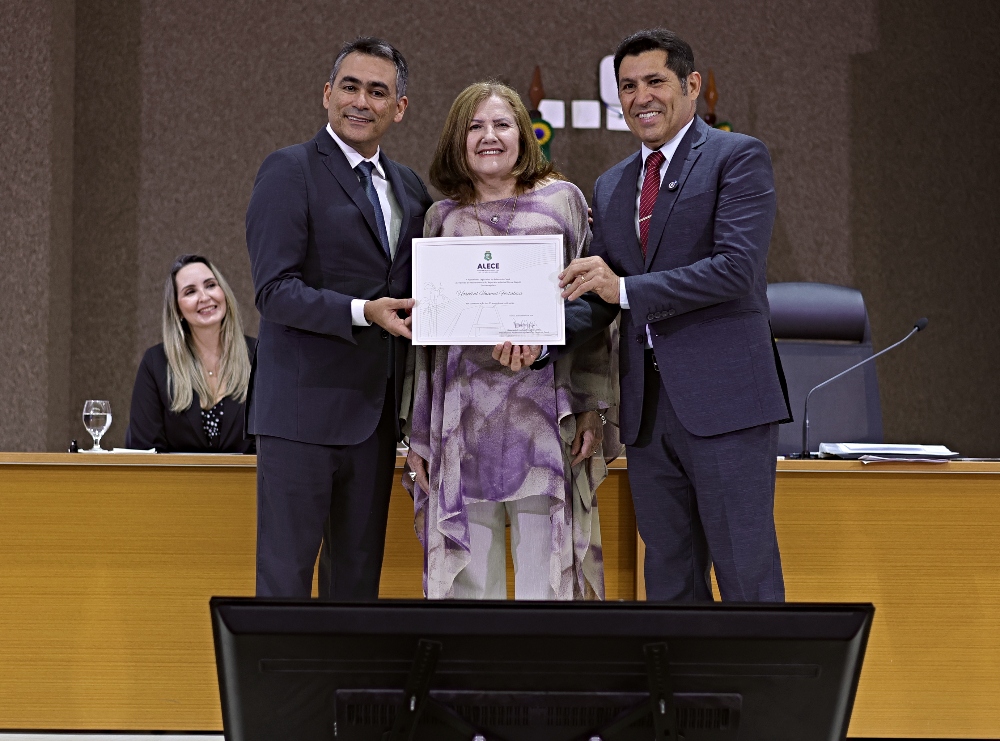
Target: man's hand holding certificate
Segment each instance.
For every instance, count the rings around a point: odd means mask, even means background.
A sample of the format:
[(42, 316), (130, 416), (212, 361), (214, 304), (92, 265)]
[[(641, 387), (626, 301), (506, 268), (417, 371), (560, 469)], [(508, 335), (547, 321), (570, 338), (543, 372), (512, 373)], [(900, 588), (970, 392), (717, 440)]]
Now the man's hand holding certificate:
[(563, 235), (528, 235), (513, 237), (466, 237), (414, 239), (412, 256), (414, 309), (412, 323), (414, 345), (494, 345), (509, 342), (513, 345), (565, 345), (565, 317), (558, 277), (563, 268)]

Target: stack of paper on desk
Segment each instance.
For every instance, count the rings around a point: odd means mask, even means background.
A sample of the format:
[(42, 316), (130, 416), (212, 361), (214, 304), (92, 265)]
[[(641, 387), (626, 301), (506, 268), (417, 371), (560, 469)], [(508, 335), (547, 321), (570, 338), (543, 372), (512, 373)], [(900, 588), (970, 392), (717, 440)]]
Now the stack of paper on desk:
[(872, 443), (821, 443), (819, 447), (820, 457), (836, 457), (850, 459), (901, 459), (944, 460), (957, 457), (959, 454), (941, 445), (896, 444)]

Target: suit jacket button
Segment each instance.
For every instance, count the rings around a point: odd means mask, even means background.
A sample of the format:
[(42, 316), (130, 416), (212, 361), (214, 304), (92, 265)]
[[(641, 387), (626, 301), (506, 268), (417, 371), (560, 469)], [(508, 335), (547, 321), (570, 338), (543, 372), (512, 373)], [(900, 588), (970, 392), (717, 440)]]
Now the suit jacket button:
[(667, 313), (667, 316), (674, 316), (675, 314), (676, 313), (674, 309), (670, 309)]
[(643, 343), (645, 338), (644, 339), (644, 335), (640, 333), (636, 337), (637, 342), (639, 343)]
[(382, 329), (380, 333), (382, 339), (387, 339), (389, 336), (388, 330)]
[(651, 313), (647, 315), (647, 320), (648, 322), (655, 321), (656, 317), (655, 313)]

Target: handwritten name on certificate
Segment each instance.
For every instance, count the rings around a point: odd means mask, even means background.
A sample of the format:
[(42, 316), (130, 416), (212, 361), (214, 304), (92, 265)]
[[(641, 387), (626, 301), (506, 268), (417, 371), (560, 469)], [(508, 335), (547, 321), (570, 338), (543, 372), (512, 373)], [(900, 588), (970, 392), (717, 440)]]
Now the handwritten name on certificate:
[(412, 244), (413, 296), (415, 300), (412, 322), (413, 345), (493, 345), (506, 341), (516, 344), (565, 345), (565, 317), (558, 277), (564, 266), (563, 235), (526, 235), (501, 237), (416, 238)]

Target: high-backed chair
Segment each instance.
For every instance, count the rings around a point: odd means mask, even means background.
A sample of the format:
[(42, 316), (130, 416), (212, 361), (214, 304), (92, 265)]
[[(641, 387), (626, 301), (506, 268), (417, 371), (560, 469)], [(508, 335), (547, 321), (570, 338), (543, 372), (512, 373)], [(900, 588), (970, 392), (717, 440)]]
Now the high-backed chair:
[[(790, 455), (802, 451), (802, 428), (805, 398), (811, 388), (873, 354), (870, 327), (862, 294), (854, 289), (830, 284), (789, 282), (769, 284), (767, 290), (771, 316), (771, 325), (786, 378), (794, 422), (779, 426), (779, 455)], [(875, 363), (869, 363), (814, 393), (809, 406), (809, 449), (816, 452), (821, 442), (882, 442), (882, 419)]]

